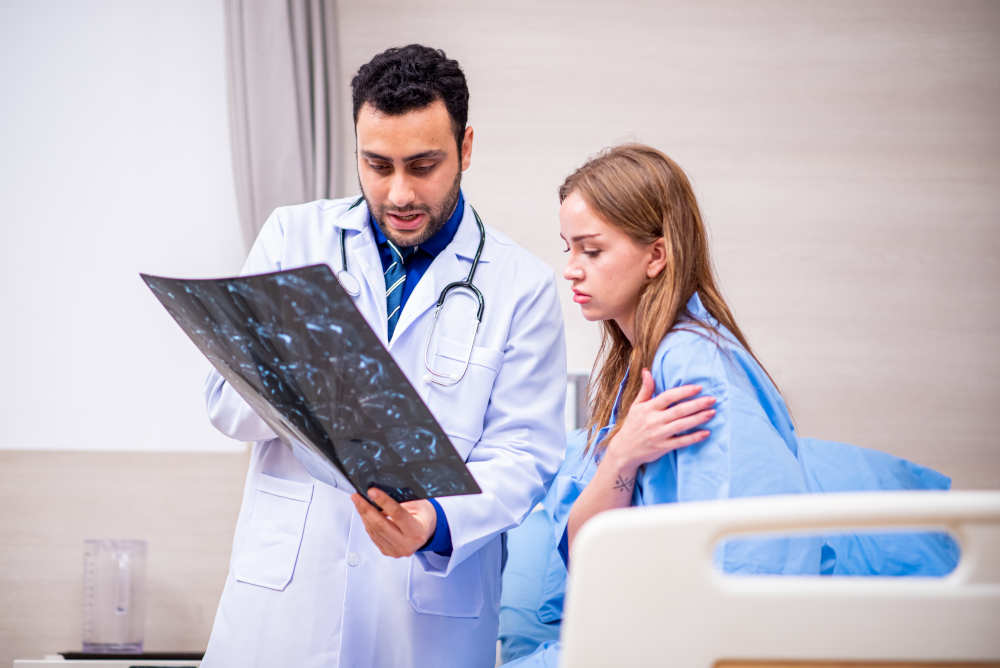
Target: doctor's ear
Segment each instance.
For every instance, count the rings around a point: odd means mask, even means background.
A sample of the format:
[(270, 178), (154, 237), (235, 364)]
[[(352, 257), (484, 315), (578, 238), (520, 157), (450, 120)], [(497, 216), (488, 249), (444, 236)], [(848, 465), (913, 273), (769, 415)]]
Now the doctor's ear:
[(647, 278), (652, 279), (659, 275), (664, 269), (667, 263), (667, 255), (665, 239), (661, 237), (652, 242), (649, 247), (650, 256), (646, 267)]
[(462, 145), (461, 158), (461, 171), (466, 171), (471, 165), (471, 158), (474, 132), (472, 126), (466, 127)]

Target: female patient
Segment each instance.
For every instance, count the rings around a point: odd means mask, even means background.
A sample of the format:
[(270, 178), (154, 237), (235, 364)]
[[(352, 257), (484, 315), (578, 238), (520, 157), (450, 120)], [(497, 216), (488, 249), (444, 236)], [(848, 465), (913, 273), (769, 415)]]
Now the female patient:
[[(682, 170), (662, 152), (635, 143), (608, 149), (569, 176), (559, 190), (561, 235), (567, 246), (568, 260), (564, 274), (586, 319), (601, 322), (604, 336), (595, 372), (586, 455), (576, 464), (568, 460), (550, 495), (556, 502), (552, 511), (562, 557), (568, 561), (568, 549), (581, 525), (603, 510), (628, 506), (773, 494), (805, 493), (809, 490), (796, 456), (798, 445), (789, 411), (772, 381), (754, 356), (716, 284), (705, 230), (691, 185)], [(817, 538), (733, 541), (716, 557), (727, 572), (820, 574), (822, 542)], [(559, 647), (546, 645), (513, 666), (557, 665)]]
[[(893, 488), (947, 488), (950, 481), (940, 474), (885, 454), (844, 444), (798, 438), (783, 398), (749, 346), (718, 289), (699, 208), (688, 179), (677, 164), (654, 148), (633, 144), (608, 149), (569, 176), (559, 190), (561, 234), (569, 257), (564, 274), (586, 319), (602, 322), (603, 340), (594, 379), (587, 448), (583, 457), (567, 461), (546, 499), (564, 562), (579, 528), (599, 511), (629, 506), (778, 494)], [(889, 558), (878, 536), (745, 539), (729, 541), (716, 554), (717, 565), (726, 572), (811, 575), (830, 574), (940, 575), (953, 569), (958, 549), (946, 535), (897, 538)], [(544, 644), (536, 653), (509, 666), (556, 666), (559, 645)], [(870, 487), (864, 471), (876, 472), (877, 487)]]
[[(632, 144), (609, 149), (570, 175), (559, 190), (561, 231), (569, 257), (564, 274), (586, 319), (602, 323), (603, 339), (590, 423), (591, 443), (579, 474), (560, 481), (560, 504), (574, 503), (560, 546), (565, 557), (578, 529), (587, 519), (604, 510), (632, 505), (807, 492), (807, 485), (796, 457), (798, 444), (790, 415), (780, 394), (752, 351), (716, 285), (705, 229), (691, 185), (679, 166), (655, 148)], [(800, 540), (742, 541), (728, 545), (721, 566), (728, 571), (763, 573), (820, 573), (820, 541)], [(657, 409), (698, 393), (702, 394), (665, 412)], [(708, 429), (675, 436), (677, 424), (692, 431), (703, 424)], [(685, 423), (672, 423), (686, 413)]]

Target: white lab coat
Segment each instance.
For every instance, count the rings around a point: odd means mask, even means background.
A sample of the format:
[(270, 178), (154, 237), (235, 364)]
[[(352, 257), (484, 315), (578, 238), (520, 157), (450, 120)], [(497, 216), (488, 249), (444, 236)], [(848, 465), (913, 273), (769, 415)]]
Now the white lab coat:
[[(564, 416), (566, 365), (563, 320), (552, 270), (490, 227), (474, 282), (484, 295), (486, 307), (466, 377), (454, 387), (444, 388), (425, 381), (424, 349), (438, 296), (443, 286), (466, 277), (480, 239), (469, 204), (452, 243), (435, 260), (414, 289), (401, 314), (389, 351), (435, 415), (482, 488), (482, 495), (439, 498), (449, 523), (454, 551), (450, 557), (421, 553), (401, 560), (383, 556), (368, 536), (348, 494), (303, 455), (296, 456), (216, 372), (211, 372), (204, 389), (211, 423), (232, 438), (255, 442), (236, 531), (230, 568), (203, 667), (432, 666), (464, 668), (494, 666), (501, 590), (501, 532), (519, 525), (546, 491), (565, 453)], [(242, 274), (256, 274), (321, 263), (340, 271), (340, 228), (347, 229), (348, 267), (363, 289), (354, 302), (384, 342), (387, 337), (385, 283), (366, 203), (348, 211), (352, 198), (279, 208), (268, 219), (250, 253)], [(465, 296), (451, 297), (439, 320), (432, 360), (436, 370), (451, 373), (462, 366), (477, 303)]]

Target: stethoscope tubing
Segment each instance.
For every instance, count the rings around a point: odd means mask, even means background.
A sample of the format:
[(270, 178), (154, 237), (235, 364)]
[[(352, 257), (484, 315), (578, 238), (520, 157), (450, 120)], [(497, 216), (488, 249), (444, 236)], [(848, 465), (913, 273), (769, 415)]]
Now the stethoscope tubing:
[[(431, 376), (425, 376), (425, 380), (447, 387), (455, 385), (463, 379), (469, 367), (473, 347), (481, 325), (485, 309), (485, 300), (481, 292), (473, 282), (485, 243), (485, 227), (478, 213), (470, 206), (476, 220), (480, 235), (479, 243), (467, 279), (448, 284), (441, 292), (437, 301), (431, 328), (425, 345), (424, 356), (425, 367)], [(475, 293), (478, 303), (476, 328), (473, 337), (473, 346), (471, 346), (461, 374), (441, 374), (433, 370), (429, 362), (429, 349), (441, 310), (449, 293), (456, 289), (466, 289)], [(341, 227), (340, 240), (342, 267), (337, 276), (345, 291), (353, 297), (360, 295), (360, 282), (348, 270), (346, 246), (346, 229)], [(360, 205), (364, 198), (360, 197), (350, 206), (348, 211)], [(446, 379), (451, 382), (444, 382), (438, 379)]]

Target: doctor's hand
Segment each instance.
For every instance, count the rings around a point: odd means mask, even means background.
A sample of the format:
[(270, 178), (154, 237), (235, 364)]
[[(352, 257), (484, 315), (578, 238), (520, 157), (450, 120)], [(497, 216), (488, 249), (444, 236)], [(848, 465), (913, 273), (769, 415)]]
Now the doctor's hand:
[(437, 515), (433, 506), (429, 501), (423, 499), (398, 503), (387, 494), (374, 487), (368, 490), (369, 497), (384, 509), (381, 513), (359, 494), (355, 493), (351, 497), (370, 537), (384, 555), (396, 558), (408, 557), (420, 550), (432, 537), (436, 528)]

